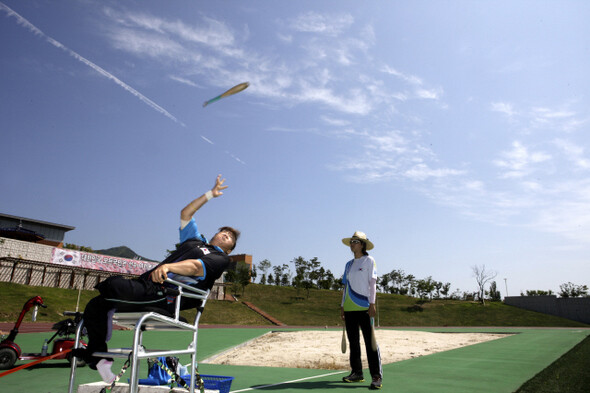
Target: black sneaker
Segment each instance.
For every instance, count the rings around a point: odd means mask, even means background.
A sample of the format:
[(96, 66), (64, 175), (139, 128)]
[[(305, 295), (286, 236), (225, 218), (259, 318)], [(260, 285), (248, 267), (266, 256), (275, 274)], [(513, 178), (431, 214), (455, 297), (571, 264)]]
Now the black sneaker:
[[(93, 370), (97, 370), (97, 363), (103, 358), (93, 356), (93, 354), (85, 347), (80, 347), (72, 350), (72, 354), (79, 360), (83, 360), (89, 368)], [(113, 361), (113, 358), (105, 358), (106, 360)]]
[(382, 378), (380, 377), (373, 377), (372, 380), (371, 384), (369, 387), (370, 390), (378, 390), (382, 388)]
[(351, 374), (345, 377), (342, 378), (343, 382), (350, 383), (364, 382), (365, 380), (363, 374), (357, 373), (352, 372)]
[(88, 351), (86, 347), (83, 346), (78, 348), (72, 349), (72, 353), (75, 357), (84, 361), (91, 369), (96, 370), (96, 363), (101, 359), (93, 359), (92, 354)]

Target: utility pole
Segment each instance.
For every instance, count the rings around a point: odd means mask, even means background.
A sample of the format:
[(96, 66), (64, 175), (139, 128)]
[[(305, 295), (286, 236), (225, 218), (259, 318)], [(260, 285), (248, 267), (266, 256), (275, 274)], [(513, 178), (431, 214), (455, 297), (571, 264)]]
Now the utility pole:
[(509, 296), (508, 295), (507, 280), (507, 278), (504, 278), (505, 283), (506, 293), (505, 297)]

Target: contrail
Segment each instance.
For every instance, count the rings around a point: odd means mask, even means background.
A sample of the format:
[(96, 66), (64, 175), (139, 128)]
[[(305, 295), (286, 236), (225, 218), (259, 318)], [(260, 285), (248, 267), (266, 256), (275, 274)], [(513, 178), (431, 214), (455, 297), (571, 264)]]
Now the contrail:
[(6, 12), (8, 17), (12, 16), (16, 18), (18, 23), (28, 29), (36, 35), (38, 35), (44, 38), (51, 44), (67, 53), (71, 56), (90, 67), (102, 75), (111, 80), (124, 89), (138, 98), (153, 109), (184, 127), (187, 127), (184, 123), (180, 121), (166, 110), (151, 100), (104, 69), (70, 49), (54, 39), (48, 36), (26, 19), (1, 2), (0, 3), (0, 8)]

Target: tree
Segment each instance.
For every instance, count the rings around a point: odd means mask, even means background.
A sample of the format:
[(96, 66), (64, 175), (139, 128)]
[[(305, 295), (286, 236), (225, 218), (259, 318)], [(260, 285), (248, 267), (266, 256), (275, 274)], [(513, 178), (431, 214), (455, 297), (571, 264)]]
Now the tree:
[(492, 281), (490, 285), (489, 294), (491, 302), (492, 301), (501, 301), (501, 294), (497, 289), (497, 285), (495, 281)]
[(318, 283), (318, 285), (319, 289), (323, 289), (328, 290), (332, 288), (334, 284), (335, 280), (336, 281), (334, 276), (330, 270), (328, 269), (323, 277)]
[(321, 283), (326, 280), (327, 273), (324, 267), (320, 267), (317, 271), (316, 278), (316, 285), (317, 289), (322, 289)]
[(284, 286), (289, 286), (291, 275), (289, 271), (287, 269), (287, 272), (282, 275), (281, 281), (281, 285)]
[(478, 266), (474, 265), (472, 268), (473, 275), (477, 281), (479, 302), (485, 305), (485, 287), (487, 283), (494, 279), (497, 275), (497, 273), (493, 271), (487, 270), (486, 269), (485, 265)]
[(412, 275), (406, 276), (404, 271), (400, 269), (401, 270), (392, 270), (389, 274), (392, 283), (390, 289), (390, 293), (395, 294), (403, 294), (407, 293), (403, 288), (407, 278)]
[(461, 300), (463, 296), (461, 291), (458, 287), (450, 296), (449, 298), (455, 300)]
[(226, 274), (226, 281), (231, 283), (231, 290), (232, 294), (237, 294), (240, 289), (243, 296), (245, 291), (245, 287), (251, 282), (251, 273), (249, 268), (247, 264), (242, 263), (238, 263), (235, 270), (228, 270)]
[(250, 270), (249, 266), (247, 264), (243, 264), (239, 263), (237, 267), (237, 276), (238, 282), (242, 289), (242, 295), (244, 295), (245, 287), (250, 284), (254, 275), (254, 272)]
[(551, 290), (546, 290), (548, 291), (542, 290), (526, 290), (526, 295), (524, 295), (521, 291), (521, 296), (546, 296), (553, 295), (553, 291)]
[(270, 268), (271, 270), (271, 262), (267, 259), (265, 259), (258, 263), (258, 268), (262, 273), (261, 282), (259, 283), (264, 284), (266, 284), (267, 279), (266, 278), (266, 273)]
[[(288, 286), (290, 281), (290, 275), (289, 266), (285, 264), (281, 265), (283, 266), (273, 266), (273, 270), (275, 274), (274, 277), (274, 284), (277, 286)], [(270, 274), (269, 276), (269, 284), (270, 282)]]
[(275, 279), (274, 282), (276, 286), (280, 286), (281, 284), (281, 280), (283, 273), (283, 268), (284, 267), (276, 265), (278, 266), (273, 266), (273, 270)]
[(380, 287), (382, 292), (386, 293), (389, 292), (390, 288), (389, 286), (390, 278), (390, 274), (384, 274), (378, 279), (377, 283), (378, 287)]
[(334, 281), (332, 283), (331, 289), (336, 291), (340, 291), (342, 290), (344, 286), (341, 279), (334, 279)]
[(257, 269), (256, 265), (253, 264), (250, 273), (250, 282), (255, 282), (256, 277), (258, 276)]
[(405, 295), (409, 293), (412, 295), (416, 294), (415, 293), (415, 276), (411, 274), (409, 274), (402, 277), (402, 282), (400, 288), (399, 294), (404, 295)]
[(225, 282), (231, 283), (229, 287), (232, 294), (237, 294), (239, 290), (239, 286), (237, 278), (237, 270), (233, 270), (229, 269), (225, 274)]
[(573, 297), (571, 298), (579, 297), (583, 297), (588, 295), (588, 287), (585, 285), (577, 285), (570, 282), (560, 285), (560, 291), (559, 296), (566, 298)]
[(312, 286), (318, 287), (318, 283), (320, 279), (321, 281), (323, 268), (321, 267), (321, 263), (316, 256), (309, 261), (310, 270), (309, 273), (309, 279), (311, 283)]
[[(433, 280), (431, 276), (422, 280), (416, 280), (415, 276), (411, 274), (406, 275), (404, 271), (400, 269), (396, 270), (395, 269), (390, 272), (384, 274), (378, 278), (377, 284), (381, 289), (382, 292), (387, 293), (405, 295), (414, 295), (417, 293), (422, 299), (428, 295), (432, 300), (433, 296), (440, 298), (441, 294), (446, 297), (448, 295), (451, 285), (450, 283), (442, 284), (444, 283)], [(434, 290), (437, 293), (433, 294)]]
[(309, 298), (310, 290), (312, 288), (320, 289), (324, 287), (330, 288), (332, 278), (326, 281), (327, 273), (323, 267), (317, 257), (315, 257), (308, 261), (300, 256), (291, 261), (295, 267), (295, 276), (293, 280), (293, 285), (299, 291), (300, 287), (306, 289), (307, 298)]
[(164, 258), (165, 259), (170, 256), (173, 252), (177, 250), (181, 244), (182, 243), (176, 243), (175, 245), (175, 249), (173, 250), (166, 249), (168, 250), (166, 250), (166, 254)]
[(301, 288), (306, 289), (307, 297), (309, 297), (309, 289), (313, 286), (310, 278), (311, 268), (311, 263), (300, 256), (292, 260), (295, 268), (295, 275), (293, 281), (293, 285), (297, 290), (297, 294)]
[(438, 282), (435, 282), (436, 296), (437, 299), (440, 299), (441, 290), (443, 286), (443, 284), (444, 283), (436, 281)]
[(425, 279), (421, 279), (417, 281), (416, 282), (416, 290), (420, 299), (425, 299), (429, 296), (432, 301), (432, 293), (435, 289), (436, 288), (435, 283), (430, 276)]
[(80, 246), (75, 244), (65, 243), (63, 247), (65, 249), (70, 249), (79, 251), (91, 253), (95, 251), (90, 247), (84, 246)]
[(448, 295), (451, 287), (451, 283), (446, 283), (442, 286), (441, 293), (445, 298), (447, 298)]

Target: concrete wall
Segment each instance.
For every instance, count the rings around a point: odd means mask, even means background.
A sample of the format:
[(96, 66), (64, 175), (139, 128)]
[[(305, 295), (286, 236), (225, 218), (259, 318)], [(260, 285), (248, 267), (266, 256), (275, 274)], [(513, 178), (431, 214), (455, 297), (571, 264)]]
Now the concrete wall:
[(4, 257), (8, 257), (43, 262), (49, 262), (51, 261), (53, 246), (43, 245), (35, 243), (0, 237), (0, 258)]
[(504, 302), (505, 304), (529, 310), (543, 313), (565, 318), (588, 324), (590, 324), (590, 297), (582, 298), (558, 298), (553, 294), (548, 296), (521, 296), (505, 297)]

